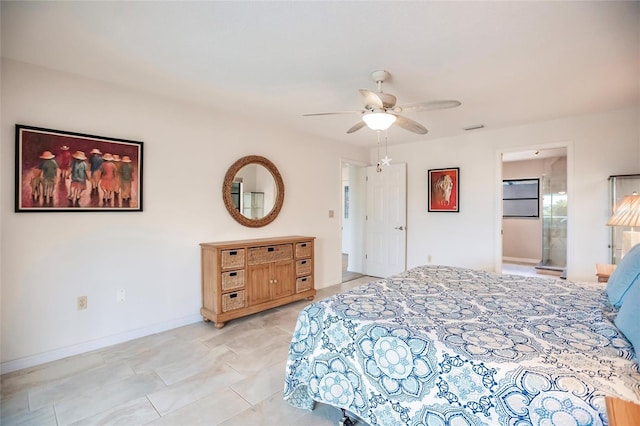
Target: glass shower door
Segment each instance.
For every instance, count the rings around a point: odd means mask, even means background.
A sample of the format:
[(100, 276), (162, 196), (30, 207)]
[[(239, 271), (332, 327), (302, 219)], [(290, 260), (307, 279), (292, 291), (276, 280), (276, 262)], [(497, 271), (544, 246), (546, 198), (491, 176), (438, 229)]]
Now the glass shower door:
[(542, 206), (543, 228), (543, 259), (537, 267), (544, 269), (558, 270), (563, 271), (566, 267), (567, 252), (566, 248), (567, 226), (567, 207), (566, 178), (562, 176), (556, 176), (542, 176)]

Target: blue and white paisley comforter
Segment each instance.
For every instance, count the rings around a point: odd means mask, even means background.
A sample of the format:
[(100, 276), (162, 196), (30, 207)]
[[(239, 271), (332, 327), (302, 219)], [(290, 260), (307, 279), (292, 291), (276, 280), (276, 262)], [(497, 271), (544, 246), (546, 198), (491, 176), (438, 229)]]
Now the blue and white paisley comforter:
[(612, 322), (616, 312), (607, 301), (603, 285), (497, 274), (468, 269), (430, 265), (416, 268), (392, 278), (370, 283), (309, 305), (299, 315), (290, 348), (286, 371), (284, 398), (296, 407), (313, 409), (315, 401), (346, 409), (372, 425), (562, 425), (608, 425), (604, 397), (610, 395), (636, 401), (640, 400), (640, 374), (632, 347)]

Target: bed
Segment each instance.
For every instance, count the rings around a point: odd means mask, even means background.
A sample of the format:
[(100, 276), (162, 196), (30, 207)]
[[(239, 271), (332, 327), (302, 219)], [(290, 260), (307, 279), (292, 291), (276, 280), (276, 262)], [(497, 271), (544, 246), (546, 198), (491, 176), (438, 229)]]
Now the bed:
[(640, 401), (640, 375), (633, 346), (613, 323), (619, 309), (610, 303), (602, 283), (588, 283), (500, 274), (456, 267), (429, 265), (415, 268), (391, 278), (372, 282), (311, 304), (299, 313), (288, 356), (283, 398), (295, 407), (312, 410), (317, 402), (344, 409), (371, 425), (608, 425), (604, 397), (613, 396), (632, 401)]

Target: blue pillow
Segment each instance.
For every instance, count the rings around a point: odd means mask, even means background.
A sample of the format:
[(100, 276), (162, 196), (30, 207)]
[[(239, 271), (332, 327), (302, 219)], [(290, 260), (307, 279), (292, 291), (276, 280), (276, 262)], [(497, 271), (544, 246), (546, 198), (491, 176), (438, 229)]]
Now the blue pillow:
[(617, 315), (614, 321), (619, 330), (623, 333), (633, 346), (636, 355), (635, 359), (640, 365), (640, 279), (627, 291), (624, 302)]
[(625, 256), (621, 260), (609, 278), (606, 290), (609, 300), (613, 306), (618, 307), (622, 306), (625, 295), (635, 281), (640, 281), (640, 244), (637, 244), (629, 250)]

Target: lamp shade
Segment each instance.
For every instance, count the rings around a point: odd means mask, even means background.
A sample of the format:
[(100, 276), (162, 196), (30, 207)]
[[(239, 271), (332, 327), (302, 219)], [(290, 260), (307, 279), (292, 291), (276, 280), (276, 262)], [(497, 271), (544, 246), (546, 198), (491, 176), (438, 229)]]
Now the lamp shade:
[(368, 127), (373, 130), (386, 130), (397, 120), (395, 115), (383, 112), (373, 112), (371, 113), (365, 114), (362, 118)]
[(640, 226), (640, 195), (635, 195), (625, 196), (622, 201), (617, 207), (607, 223), (610, 226), (617, 226), (636, 227)]

